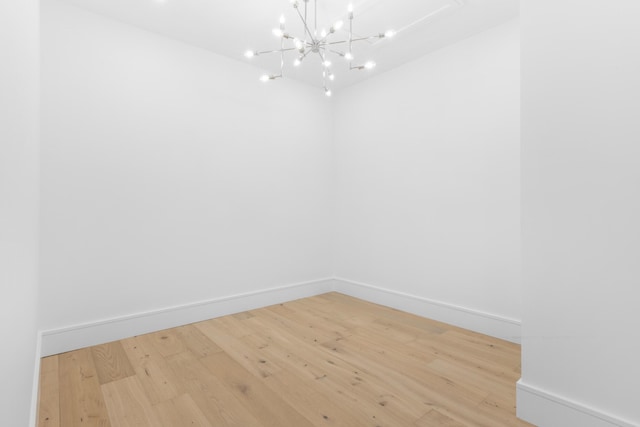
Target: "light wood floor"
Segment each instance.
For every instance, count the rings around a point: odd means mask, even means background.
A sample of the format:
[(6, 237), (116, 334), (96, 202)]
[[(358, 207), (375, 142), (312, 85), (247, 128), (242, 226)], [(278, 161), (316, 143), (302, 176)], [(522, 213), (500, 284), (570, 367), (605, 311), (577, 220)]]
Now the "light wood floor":
[(515, 383), (520, 375), (520, 347), (514, 344), (348, 297), (337, 293), (323, 295), (87, 348), (42, 359), (38, 426), (54, 427), (97, 426), (130, 426), (171, 427), (194, 426), (283, 427), (342, 426), (393, 427), (462, 426), (507, 427), (530, 425), (515, 418)]

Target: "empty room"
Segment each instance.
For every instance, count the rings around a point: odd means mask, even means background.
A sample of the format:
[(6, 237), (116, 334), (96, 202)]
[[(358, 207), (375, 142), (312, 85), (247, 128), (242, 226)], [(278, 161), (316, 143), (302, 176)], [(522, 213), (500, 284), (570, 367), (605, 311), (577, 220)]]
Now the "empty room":
[(640, 427), (640, 309), (640, 126), (640, 3), (629, 0), (393, 0), (5, 0), (0, 5), (0, 298), (1, 355), (0, 425), (9, 427), (144, 426), (331, 427)]

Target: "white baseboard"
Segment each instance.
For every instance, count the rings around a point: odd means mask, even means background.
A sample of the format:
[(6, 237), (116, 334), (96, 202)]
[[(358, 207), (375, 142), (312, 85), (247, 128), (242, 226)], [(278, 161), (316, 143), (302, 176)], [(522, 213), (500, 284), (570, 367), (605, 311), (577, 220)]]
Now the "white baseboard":
[(318, 280), (240, 294), (193, 303), (75, 325), (41, 332), (41, 357), (47, 356), (151, 332), (280, 303), (321, 294), (334, 290), (357, 298), (387, 306), (485, 334), (514, 342), (520, 342), (520, 321), (441, 302), (377, 287), (341, 278), (326, 278)]
[(620, 419), (578, 403), (529, 385), (521, 380), (517, 384), (517, 416), (539, 427), (565, 427), (569, 426), (590, 427), (637, 427), (637, 424)]
[(336, 278), (334, 287), (335, 291), (371, 302), (386, 306), (453, 325), (470, 330), (520, 344), (521, 330), (521, 321), (455, 305), (378, 287), (371, 285), (341, 278)]
[(42, 339), (41, 356), (44, 357), (94, 345), (122, 339), (133, 336), (152, 332), (271, 305), (330, 292), (333, 286), (333, 279), (328, 278), (301, 283), (251, 292), (139, 313), (115, 318), (107, 319), (56, 329), (42, 331)]

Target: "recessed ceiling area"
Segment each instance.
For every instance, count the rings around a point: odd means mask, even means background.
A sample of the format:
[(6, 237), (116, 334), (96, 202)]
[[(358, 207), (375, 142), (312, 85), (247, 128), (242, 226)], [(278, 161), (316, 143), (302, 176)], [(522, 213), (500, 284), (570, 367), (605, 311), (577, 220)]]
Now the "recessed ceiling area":
[[(249, 61), (257, 67), (256, 79), (264, 72), (278, 72), (280, 67), (280, 55), (263, 55), (248, 60), (242, 54), (249, 49), (261, 51), (279, 49), (280, 43), (271, 30), (278, 26), (278, 19), (283, 15), (292, 34), (303, 34), (300, 20), (289, 0), (237, 0), (225, 2), (215, 0), (65, 0), (75, 6), (154, 32), (242, 61)], [(447, 45), (451, 44), (517, 17), (519, 10), (519, 0), (356, 0), (351, 2), (354, 7), (354, 34), (365, 36), (374, 35), (389, 29), (397, 31), (396, 37), (354, 45), (354, 53), (363, 63), (371, 58), (378, 66), (373, 70), (349, 71), (348, 63), (340, 57), (331, 58), (336, 79), (331, 85), (335, 88), (342, 88), (398, 66)], [(315, 57), (298, 67), (292, 66), (296, 54), (285, 55), (284, 76), (321, 87), (323, 83), (319, 58)], [(338, 20), (347, 21), (348, 0), (317, 0), (318, 16), (318, 28), (327, 28)], [(346, 25), (336, 35), (336, 39), (348, 38)], [(308, 4), (311, 10), (315, 0), (310, 0)]]

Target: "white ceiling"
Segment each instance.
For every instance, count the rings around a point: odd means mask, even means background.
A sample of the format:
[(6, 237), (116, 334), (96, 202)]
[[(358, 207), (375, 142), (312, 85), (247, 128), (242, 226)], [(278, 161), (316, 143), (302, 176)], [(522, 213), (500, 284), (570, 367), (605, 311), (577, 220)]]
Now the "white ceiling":
[[(280, 55), (264, 55), (248, 60), (243, 55), (248, 49), (261, 50), (279, 49), (280, 41), (271, 33), (278, 25), (279, 17), (284, 14), (288, 33), (303, 38), (302, 25), (290, 0), (65, 0), (79, 7), (158, 33), (189, 43), (238, 60), (249, 61), (261, 69), (256, 69), (256, 79), (266, 71), (275, 73), (279, 71)], [(349, 71), (345, 59), (335, 56), (331, 58), (336, 79), (332, 84), (332, 88), (340, 88), (393, 68), (418, 57), (514, 18), (518, 15), (519, 0), (352, 0), (354, 7), (354, 33), (367, 36), (393, 29), (399, 33), (393, 38), (360, 43), (354, 46), (355, 63), (371, 59), (378, 65), (373, 71)], [(295, 68), (291, 65), (296, 55), (291, 51), (285, 58), (285, 77), (299, 80), (317, 86), (322, 86), (321, 65), (317, 56), (311, 57)], [(318, 28), (326, 28), (339, 19), (347, 22), (347, 6), (351, 0), (318, 0)], [(347, 39), (346, 26), (333, 36), (336, 40)], [(314, 0), (309, 0), (311, 18)]]

